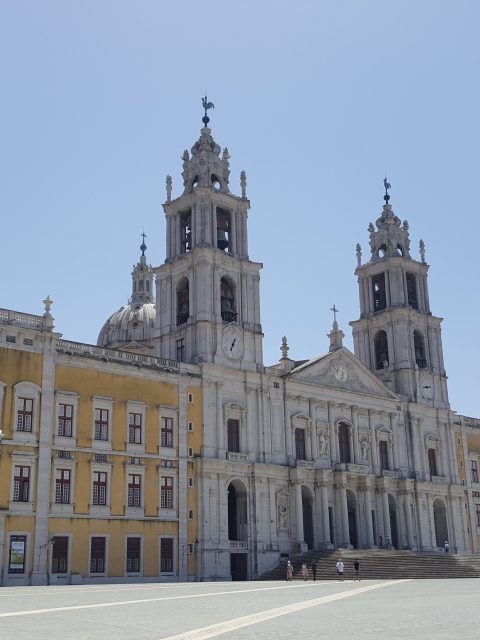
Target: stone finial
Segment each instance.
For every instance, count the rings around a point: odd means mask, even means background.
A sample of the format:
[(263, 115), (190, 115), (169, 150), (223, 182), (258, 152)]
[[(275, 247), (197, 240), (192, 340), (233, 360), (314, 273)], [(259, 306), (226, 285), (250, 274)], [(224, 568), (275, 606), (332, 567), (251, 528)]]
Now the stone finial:
[(422, 238), (419, 243), (419, 247), (420, 257), (422, 263), (425, 263), (425, 244)]
[(405, 219), (403, 222), (403, 229), (406, 231), (410, 230), (409, 229), (409, 224), (407, 220)]
[(247, 187), (246, 172), (242, 169), (240, 176), (240, 181), (242, 197), (244, 199), (246, 199), (246, 185)]
[(288, 337), (284, 336), (282, 338), (282, 343), (281, 348), (282, 358), (288, 358), (288, 354), (289, 348), (287, 342), (287, 338)]
[(48, 331), (52, 331), (54, 327), (53, 323), (54, 319), (50, 312), (51, 306), (53, 304), (53, 300), (47, 295), (46, 299), (42, 300), (45, 307), (45, 312), (43, 315), (43, 319), (44, 329)]
[(171, 202), (172, 186), (172, 177), (169, 175), (167, 175), (166, 178), (166, 186), (167, 202)]
[(361, 246), (358, 242), (356, 245), (356, 252), (357, 266), (361, 266), (362, 257), (362, 253)]
[(188, 150), (184, 150), (183, 154), (182, 155), (182, 161), (185, 162), (183, 163), (188, 162), (189, 158), (189, 154)]
[(222, 158), (224, 162), (228, 163), (231, 157), (230, 155), (227, 147), (225, 147), (223, 151)]

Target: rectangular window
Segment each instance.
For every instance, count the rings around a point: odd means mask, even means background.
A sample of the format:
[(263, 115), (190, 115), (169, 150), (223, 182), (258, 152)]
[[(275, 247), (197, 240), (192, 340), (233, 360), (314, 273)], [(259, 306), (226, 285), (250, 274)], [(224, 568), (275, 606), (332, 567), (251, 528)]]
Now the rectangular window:
[(18, 398), (17, 405), (17, 416), (16, 427), (17, 431), (28, 432), (32, 432), (33, 420), (33, 399), (25, 398)]
[(13, 497), (13, 501), (18, 502), (29, 502), (30, 466), (14, 466), (14, 478)]
[(92, 497), (93, 505), (101, 505), (103, 506), (107, 504), (107, 472), (93, 471), (93, 490)]
[(471, 481), (475, 483), (478, 483), (478, 464), (476, 460), (471, 460)]
[(142, 414), (138, 413), (129, 413), (129, 431), (128, 440), (129, 444), (142, 444)]
[(173, 436), (173, 418), (169, 417), (161, 417), (161, 447), (174, 447)]
[(64, 536), (55, 536), (52, 540), (52, 573), (67, 573), (68, 565), (68, 537)]
[(388, 444), (385, 440), (381, 440), (379, 443), (379, 448), (380, 468), (383, 470), (388, 470), (389, 466), (388, 459)]
[(106, 549), (106, 537), (91, 537), (90, 558), (90, 573), (105, 573)]
[(235, 419), (227, 419), (227, 443), (228, 451), (233, 452), (239, 452), (240, 450), (239, 433), (240, 429), (239, 424), (239, 420)]
[(477, 527), (480, 527), (480, 505), (478, 504), (476, 504), (476, 521)]
[(26, 536), (22, 535), (15, 535), (10, 537), (9, 550), (8, 573), (11, 574), (21, 574), (25, 573), (25, 563), (26, 541)]
[(428, 456), (429, 472), (431, 476), (436, 476), (438, 475), (437, 471), (436, 450), (429, 447), (428, 452)]
[(161, 538), (160, 564), (160, 568), (161, 572), (173, 572), (173, 538)]
[(182, 339), (178, 339), (176, 342), (176, 360), (179, 362), (184, 362), (185, 360), (185, 341), (182, 337)]
[(95, 408), (95, 432), (94, 439), (97, 440), (108, 441), (108, 424), (109, 410), (105, 409)]
[(60, 403), (58, 407), (58, 416), (57, 435), (63, 437), (72, 437), (73, 431), (73, 405), (69, 404)]
[(351, 463), (350, 442), (350, 436), (349, 427), (343, 423), (338, 426), (339, 451), (340, 453), (340, 461), (343, 463)]
[(295, 444), (296, 458), (300, 460), (306, 460), (305, 434), (305, 430), (301, 428), (295, 428)]
[(173, 477), (161, 477), (161, 508), (173, 508)]
[(55, 502), (61, 504), (70, 504), (71, 484), (71, 471), (67, 469), (57, 469), (55, 473)]
[(140, 570), (141, 562), (141, 539), (138, 537), (128, 537), (127, 540), (127, 548), (126, 569), (127, 573), (136, 572), (137, 574)]
[(128, 474), (128, 507), (141, 507), (141, 474)]

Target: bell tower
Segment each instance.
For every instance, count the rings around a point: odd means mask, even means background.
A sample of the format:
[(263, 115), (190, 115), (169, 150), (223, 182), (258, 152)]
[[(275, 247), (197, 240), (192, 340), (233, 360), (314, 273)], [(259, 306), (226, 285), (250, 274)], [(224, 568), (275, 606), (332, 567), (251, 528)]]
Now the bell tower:
[(441, 319), (432, 315), (429, 303), (427, 275), (429, 267), (425, 260), (425, 245), (420, 239), (420, 261), (413, 259), (410, 254), (409, 224), (406, 220), (402, 223), (392, 210), (389, 192), (390, 186), (385, 177), (385, 202), (381, 216), (376, 221), (376, 226), (369, 224), (371, 259), (363, 265), (361, 247), (357, 244), (357, 267), (355, 273), (358, 278), (360, 302), (360, 319), (350, 323), (353, 329), (354, 349), (358, 358), (395, 392), (415, 402), (438, 408), (449, 408), (446, 373), (444, 367), (441, 333)]
[(166, 259), (164, 264), (155, 269), (157, 304), (156, 333), (156, 352), (158, 356), (193, 363), (205, 362), (222, 364), (236, 368), (255, 370), (262, 364), (262, 330), (260, 322), (259, 274), (262, 264), (249, 261), (247, 223), (250, 204), (246, 196), (246, 174), (242, 171), (240, 176), (241, 196), (232, 195), (229, 187), (230, 169), (228, 148), (222, 151), (212, 136), (207, 113), (214, 105), (205, 97), (202, 101), (205, 111), (200, 137), (188, 153), (186, 149), (183, 154), (183, 193), (177, 198), (172, 199), (172, 179), (167, 175), (166, 184), (167, 197), (164, 207), (166, 219)]

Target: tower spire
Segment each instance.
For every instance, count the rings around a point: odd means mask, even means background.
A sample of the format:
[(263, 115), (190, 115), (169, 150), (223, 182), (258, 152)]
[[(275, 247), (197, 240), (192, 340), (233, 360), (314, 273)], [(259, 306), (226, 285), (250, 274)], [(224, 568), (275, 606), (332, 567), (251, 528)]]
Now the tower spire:
[(153, 274), (152, 267), (147, 264), (145, 253), (147, 248), (145, 241), (147, 234), (143, 231), (141, 235), (142, 239), (142, 242), (140, 246), (141, 254), (139, 261), (133, 268), (132, 275), (132, 292), (131, 301), (132, 305), (141, 305), (153, 302)]

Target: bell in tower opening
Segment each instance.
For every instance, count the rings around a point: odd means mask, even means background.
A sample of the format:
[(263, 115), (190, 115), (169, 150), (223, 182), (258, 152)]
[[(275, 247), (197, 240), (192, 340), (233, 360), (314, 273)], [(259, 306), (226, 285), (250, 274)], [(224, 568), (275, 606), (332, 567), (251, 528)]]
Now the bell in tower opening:
[(228, 251), (230, 244), (229, 240), (230, 236), (230, 213), (223, 209), (217, 208), (217, 247), (224, 251)]

